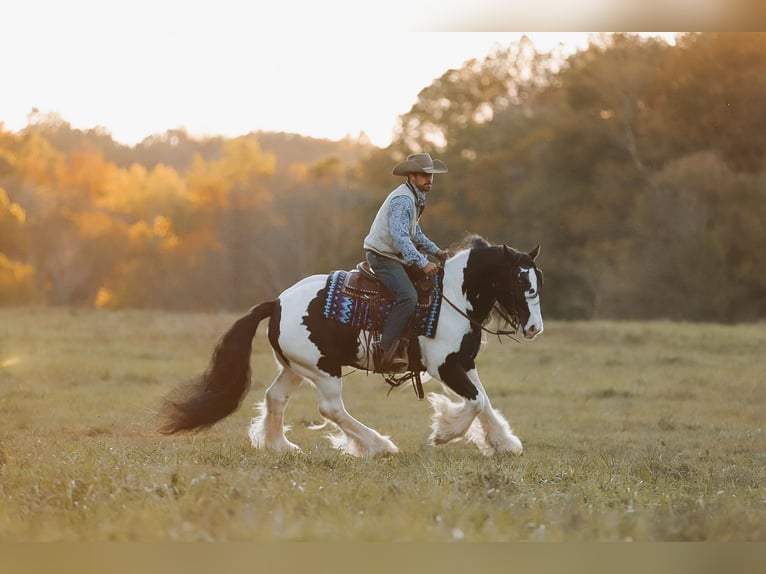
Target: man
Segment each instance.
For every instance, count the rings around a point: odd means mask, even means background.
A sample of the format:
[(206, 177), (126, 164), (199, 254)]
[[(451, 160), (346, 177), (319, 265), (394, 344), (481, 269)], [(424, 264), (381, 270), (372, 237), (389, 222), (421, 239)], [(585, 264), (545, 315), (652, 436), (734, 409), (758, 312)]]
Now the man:
[(441, 160), (433, 159), (428, 153), (410, 154), (405, 161), (398, 164), (393, 168), (393, 175), (406, 177), (406, 181), (388, 195), (378, 212), (364, 241), (366, 258), (374, 272), (394, 295), (396, 300), (385, 324), (378, 351), (373, 353), (376, 370), (380, 372), (402, 372), (408, 368), (408, 340), (403, 336), (410, 320), (415, 313), (418, 296), (416, 290), (405, 270), (405, 265), (418, 267), (427, 275), (433, 275), (439, 268), (421, 252), (437, 256), (442, 262), (447, 255), (424, 234), (419, 225), (419, 220), (425, 206), (426, 194), (432, 189), (434, 173), (447, 173), (447, 167)]

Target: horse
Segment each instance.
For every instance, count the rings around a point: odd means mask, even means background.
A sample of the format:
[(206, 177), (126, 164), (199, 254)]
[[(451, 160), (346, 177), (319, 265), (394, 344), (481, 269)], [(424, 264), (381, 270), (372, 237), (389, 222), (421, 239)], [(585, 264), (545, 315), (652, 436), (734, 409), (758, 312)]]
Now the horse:
[[(205, 374), (176, 388), (162, 399), (159, 430), (165, 435), (206, 429), (235, 411), (250, 388), (250, 354), (258, 325), (268, 318), (268, 337), (279, 372), (257, 405), (258, 414), (250, 423), (249, 437), (254, 448), (279, 452), (300, 451), (300, 447), (287, 439), (284, 413), (291, 395), (306, 379), (317, 389), (319, 413), (335, 428), (328, 436), (334, 449), (362, 459), (399, 452), (392, 439), (361, 423), (346, 410), (342, 398), (342, 367), (371, 365), (370, 333), (323, 316), (328, 290), (328, 275), (315, 275), (302, 279), (282, 292), (276, 299), (259, 303), (237, 320), (218, 341)], [(452, 250), (443, 265), (441, 278), (444, 303), (439, 308), (434, 336), (416, 336), (413, 341), (420, 351), (420, 364), (426, 378), (440, 380), (445, 394), (432, 392), (426, 396), (433, 410), (429, 444), (444, 445), (464, 439), (477, 446), (485, 456), (501, 453), (523, 454), (523, 445), (499, 410), (493, 407), (479, 377), (475, 360), (482, 346), (483, 334), (491, 320), (504, 321), (514, 329), (503, 334), (520, 332), (525, 340), (532, 340), (544, 331), (540, 301), (543, 273), (536, 265), (540, 245), (528, 253), (503, 245), (494, 245), (474, 234)]]

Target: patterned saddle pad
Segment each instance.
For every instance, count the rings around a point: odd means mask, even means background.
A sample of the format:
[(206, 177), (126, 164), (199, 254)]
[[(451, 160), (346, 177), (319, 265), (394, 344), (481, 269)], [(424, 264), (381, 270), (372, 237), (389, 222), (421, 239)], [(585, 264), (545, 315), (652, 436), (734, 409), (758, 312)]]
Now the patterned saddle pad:
[[(327, 285), (328, 294), (325, 303), (323, 313), (325, 317), (354, 327), (372, 332), (382, 331), (382, 327), (392, 308), (395, 299), (390, 291), (376, 278), (366, 262), (362, 262), (352, 271), (334, 271), (329, 274)], [(411, 323), (412, 335), (431, 337), (435, 334), (442, 297), (441, 292), (441, 273), (428, 277), (420, 273), (421, 277), (413, 279), (413, 274), (409, 274), (418, 292), (418, 301), (415, 315)]]

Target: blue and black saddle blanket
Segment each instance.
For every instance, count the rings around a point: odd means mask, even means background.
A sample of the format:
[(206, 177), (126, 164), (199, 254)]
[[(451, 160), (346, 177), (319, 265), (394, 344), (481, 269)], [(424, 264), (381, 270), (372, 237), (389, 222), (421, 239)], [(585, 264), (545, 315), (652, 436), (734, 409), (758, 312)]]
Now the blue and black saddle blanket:
[[(338, 270), (330, 273), (327, 282), (327, 293), (323, 313), (324, 317), (373, 333), (380, 332), (394, 304), (394, 298), (390, 291), (373, 275), (366, 264), (362, 263), (351, 271)], [(442, 270), (436, 274), (429, 277), (419, 272), (419, 277), (410, 276), (418, 292), (418, 300), (415, 315), (410, 324), (410, 334), (434, 338), (436, 330), (442, 298)]]

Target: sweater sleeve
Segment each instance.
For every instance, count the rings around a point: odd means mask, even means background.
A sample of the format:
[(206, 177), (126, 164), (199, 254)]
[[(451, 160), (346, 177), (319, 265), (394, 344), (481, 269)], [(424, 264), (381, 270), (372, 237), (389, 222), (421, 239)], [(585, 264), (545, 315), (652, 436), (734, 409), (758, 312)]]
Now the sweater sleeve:
[[(418, 251), (414, 243), (410, 238), (409, 233), (411, 221), (414, 216), (414, 201), (408, 197), (400, 196), (393, 199), (390, 203), (389, 222), (391, 238), (399, 250), (406, 263), (416, 265), (422, 269), (427, 265), (428, 259)], [(428, 241), (421, 231), (420, 235)], [(418, 244), (423, 244), (419, 240)]]
[(427, 253), (432, 255), (436, 255), (440, 249), (437, 245), (428, 238), (423, 232), (419, 224), (417, 224), (416, 227), (414, 242), (418, 245)]

